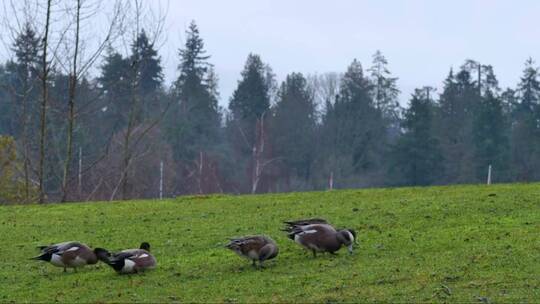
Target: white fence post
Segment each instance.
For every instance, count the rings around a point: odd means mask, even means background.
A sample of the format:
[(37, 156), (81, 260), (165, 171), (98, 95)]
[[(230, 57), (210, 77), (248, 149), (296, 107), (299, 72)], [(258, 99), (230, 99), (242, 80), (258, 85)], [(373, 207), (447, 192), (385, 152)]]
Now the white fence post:
[(78, 171), (78, 191), (79, 197), (81, 196), (82, 192), (82, 147), (80, 147), (79, 150), (79, 154)]
[(161, 161), (160, 164), (160, 176), (159, 193), (159, 198), (162, 199), (163, 197), (163, 161)]
[(491, 163), (488, 167), (487, 183), (487, 185), (490, 185), (491, 184), (492, 176), (492, 168)]

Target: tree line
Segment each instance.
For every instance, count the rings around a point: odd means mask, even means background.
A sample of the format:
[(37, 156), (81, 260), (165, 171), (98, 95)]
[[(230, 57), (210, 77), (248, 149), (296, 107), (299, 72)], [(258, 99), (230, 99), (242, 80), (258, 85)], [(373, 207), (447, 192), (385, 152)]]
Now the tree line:
[(29, 22), (18, 32), (11, 45), (12, 57), (0, 65), (0, 202), (109, 200), (159, 197), (161, 188), (164, 197), (186, 194), (224, 193), (253, 193), (389, 186), (417, 186), (485, 182), (488, 166), (492, 165), (494, 182), (535, 181), (540, 180), (540, 93), (539, 70), (532, 59), (526, 60), (522, 77), (515, 88), (500, 89), (492, 66), (468, 59), (459, 69), (450, 69), (440, 91), (427, 86), (416, 89), (403, 109), (398, 102), (400, 91), (386, 59), (378, 50), (366, 70), (356, 58), (340, 73), (307, 75), (292, 72), (279, 84), (270, 66), (257, 54), (249, 54), (227, 107), (221, 108), (217, 75), (196, 23), (192, 22), (187, 29), (185, 42), (178, 50), (178, 78), (169, 86), (164, 83), (163, 68), (155, 38), (143, 27), (138, 27), (127, 51), (121, 51), (106, 40), (97, 61), (95, 74), (78, 69), (76, 56), (69, 69), (62, 69), (47, 57), (46, 38)]

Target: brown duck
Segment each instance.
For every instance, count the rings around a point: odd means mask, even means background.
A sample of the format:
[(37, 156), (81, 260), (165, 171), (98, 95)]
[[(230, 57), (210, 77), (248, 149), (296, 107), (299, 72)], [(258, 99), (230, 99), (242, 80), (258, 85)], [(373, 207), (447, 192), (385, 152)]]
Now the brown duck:
[(346, 246), (351, 255), (353, 252), (353, 245), (356, 239), (356, 232), (352, 229), (345, 229), (337, 230), (332, 226), (328, 224), (310, 224), (306, 225), (301, 225), (291, 226), (287, 236), (305, 248), (312, 251), (315, 258), (317, 252), (328, 252), (332, 254), (339, 250), (342, 246)]
[(95, 252), (86, 245), (82, 243), (74, 241), (70, 241), (47, 246), (38, 246), (41, 250), (41, 254), (31, 259), (49, 262), (55, 266), (64, 268), (64, 272), (66, 272), (66, 268), (73, 268), (75, 272), (78, 268), (87, 265), (96, 264), (98, 260)]
[(111, 267), (117, 272), (121, 274), (130, 274), (142, 272), (148, 270), (153, 269), (157, 266), (157, 262), (154, 256), (150, 252), (150, 244), (146, 242), (142, 242), (139, 249), (128, 249), (112, 254), (108, 250), (101, 248), (97, 248), (95, 249), (98, 259), (102, 261)]
[(258, 261), (260, 267), (263, 267), (263, 262), (274, 258), (278, 255), (279, 251), (278, 247), (274, 240), (266, 236), (247, 236), (243, 237), (231, 239), (230, 238), (230, 242), (225, 246), (236, 253), (240, 256), (248, 259), (252, 261), (252, 266), (257, 267), (256, 262)]

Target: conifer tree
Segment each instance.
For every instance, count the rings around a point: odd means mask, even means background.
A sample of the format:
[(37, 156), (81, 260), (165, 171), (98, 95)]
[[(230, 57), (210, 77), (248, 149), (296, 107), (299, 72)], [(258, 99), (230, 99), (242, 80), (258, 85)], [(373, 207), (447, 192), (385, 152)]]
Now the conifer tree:
[(187, 40), (183, 48), (179, 50), (180, 61), (178, 68), (180, 74), (174, 85), (173, 94), (176, 101), (171, 112), (167, 115), (166, 125), (168, 138), (173, 147), (175, 158), (179, 160), (191, 161), (202, 151), (207, 153), (214, 149), (218, 143), (220, 128), (220, 117), (218, 106), (217, 78), (209, 61), (210, 56), (206, 55), (203, 40), (200, 36), (197, 25), (192, 21), (186, 33)]
[(531, 181), (540, 179), (540, 129), (538, 123), (540, 116), (540, 91), (539, 70), (534, 61), (530, 57), (526, 62), (522, 77), (518, 87), (518, 104), (515, 105), (512, 115), (512, 133), (511, 137), (512, 147), (512, 163), (516, 172), (516, 179), (522, 181)]
[(393, 137), (395, 137), (399, 131), (399, 122), (400, 108), (398, 98), (400, 91), (397, 85), (398, 77), (393, 77), (388, 68), (388, 62), (381, 52), (378, 50), (373, 56), (372, 66), (368, 70), (370, 73), (371, 80), (373, 84), (373, 89), (372, 91), (375, 107), (381, 111), (385, 120), (386, 120), (389, 125), (389, 131), (393, 134), (389, 134)]
[(365, 77), (360, 62), (354, 60), (348, 68), (341, 81), (339, 93), (333, 105), (328, 105), (324, 118), (323, 133), (327, 143), (323, 144), (326, 148), (325, 157), (334, 161), (327, 160), (322, 162), (331, 162), (328, 174), (335, 171), (336, 181), (341, 179), (341, 185), (352, 186), (360, 186), (366, 183), (378, 184), (383, 182), (383, 157), (386, 151), (387, 128), (381, 110), (376, 107), (372, 98), (372, 87), (369, 79)]
[(509, 127), (502, 100), (498, 93), (500, 90), (498, 86), (498, 82), (491, 66), (482, 65), (479, 75), (481, 78), (484, 74), (485, 81), (479, 80), (476, 85), (480, 84), (479, 91), (480, 97), (480, 101), (476, 106), (474, 114), (473, 130), (474, 154), (474, 161), (476, 169), (477, 180), (483, 181), (486, 177), (489, 164), (493, 167), (494, 176), (496, 181), (507, 181), (512, 179), (508, 171), (509, 151), (508, 131)]
[(391, 175), (399, 175), (393, 178), (398, 184), (409, 185), (430, 185), (436, 183), (440, 179), (441, 165), (441, 157), (439, 145), (434, 133), (433, 126), (433, 122), (435, 110), (434, 104), (430, 97), (430, 92), (433, 88), (427, 87), (420, 89), (416, 89), (411, 98), (410, 103), (404, 114), (404, 120), (402, 126), (404, 131), (397, 143), (393, 152)]
[(306, 185), (311, 176), (311, 168), (315, 152), (313, 148), (316, 124), (316, 114), (315, 105), (313, 99), (313, 94), (308, 87), (305, 77), (300, 73), (294, 73), (287, 75), (278, 92), (278, 98), (274, 110), (274, 116), (272, 120), (272, 139), (275, 155), (282, 158), (286, 168), (290, 170), (294, 178), (301, 184)]

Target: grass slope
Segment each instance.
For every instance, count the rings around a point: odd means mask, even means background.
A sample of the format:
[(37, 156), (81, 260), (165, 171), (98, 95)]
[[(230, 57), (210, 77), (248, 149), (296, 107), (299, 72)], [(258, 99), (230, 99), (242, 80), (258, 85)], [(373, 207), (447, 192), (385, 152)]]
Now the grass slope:
[[(540, 184), (524, 185), (470, 186), (360, 190), (244, 196), (216, 196), (186, 197), (162, 201), (135, 201), (108, 203), (62, 204), (0, 207), (0, 302), (310, 302), (429, 301), (502, 302), (539, 301), (540, 294)], [(142, 241), (150, 241), (159, 264), (158, 270), (141, 275), (119, 276), (103, 264), (84, 268), (77, 273), (62, 273), (62, 269), (26, 259), (37, 254), (36, 245), (78, 239), (92, 246), (102, 246), (113, 250), (135, 247)], [(337, 226), (355, 228), (359, 234), (360, 246), (352, 257), (343, 248), (337, 256), (324, 255), (314, 258), (279, 232), (282, 220), (314, 216), (325, 217)], [(263, 233), (274, 238), (280, 246), (280, 255), (263, 270), (251, 269), (249, 263), (222, 247), (229, 236)]]

